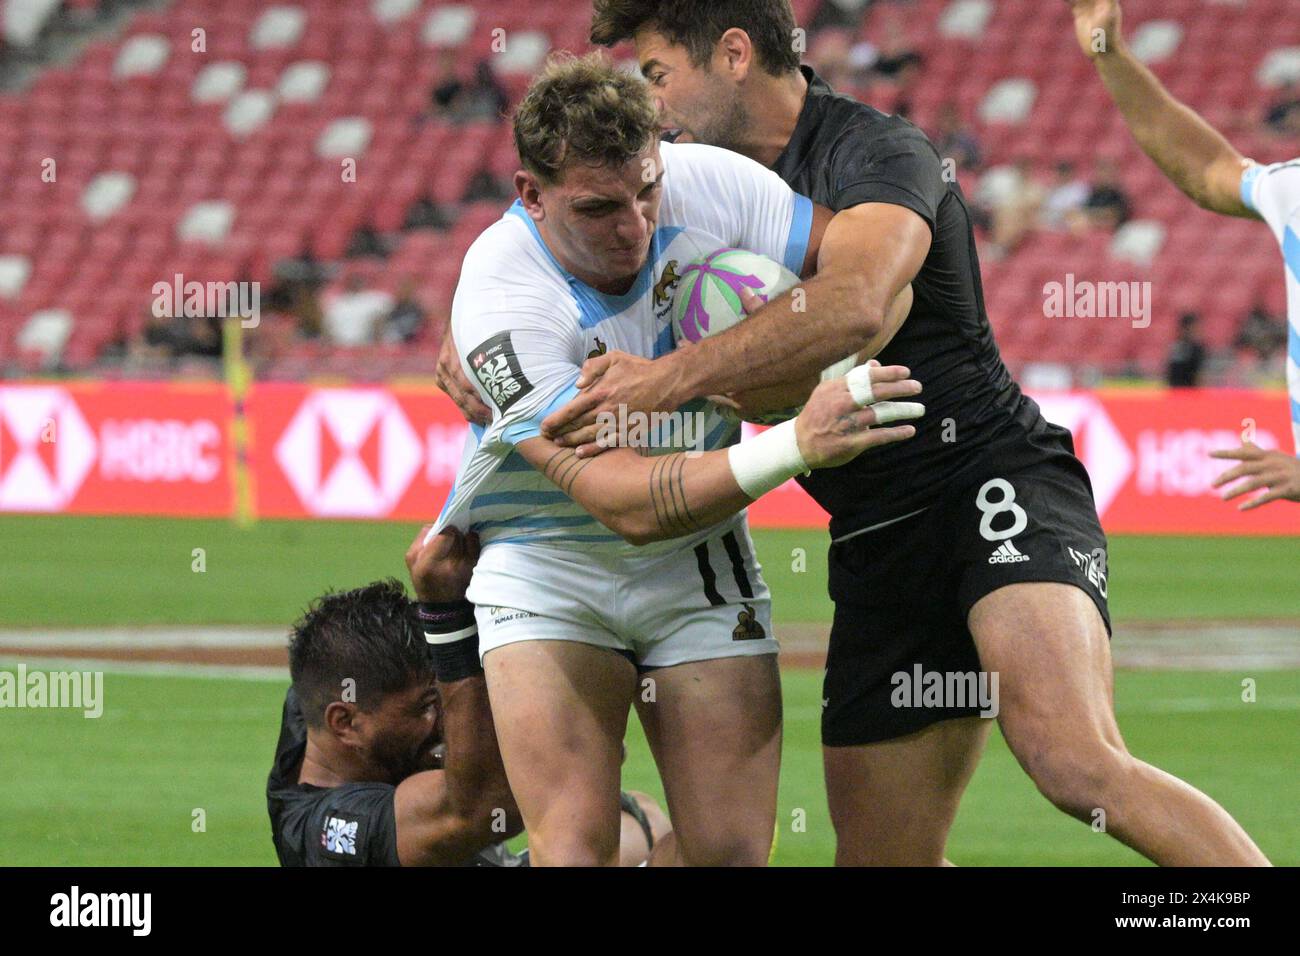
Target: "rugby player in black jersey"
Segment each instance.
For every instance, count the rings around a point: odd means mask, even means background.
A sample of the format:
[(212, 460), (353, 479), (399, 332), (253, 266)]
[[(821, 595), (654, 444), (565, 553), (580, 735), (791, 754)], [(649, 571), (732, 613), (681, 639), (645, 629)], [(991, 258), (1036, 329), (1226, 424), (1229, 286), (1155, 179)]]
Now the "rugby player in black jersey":
[[(1048, 423), (1010, 377), (1000, 358), (985, 312), (971, 216), (955, 177), (917, 127), (835, 93), (799, 60), (796, 25), (788, 0), (596, 0), (591, 40), (606, 46), (630, 39), (668, 128), (679, 138), (730, 148), (769, 166), (797, 191), (835, 212), (822, 241), (816, 278), (764, 307), (750, 299), (751, 319), (698, 345), (652, 361), (613, 351), (589, 360), (578, 383), (584, 393), (544, 422), (543, 433), (593, 455), (597, 412), (673, 409), (696, 397), (727, 393), (747, 407), (745, 395), (807, 378), (848, 354), (865, 350), (887, 365), (906, 366), (926, 386), (927, 412), (913, 440), (873, 450), (842, 467), (813, 473), (801, 483), (831, 515), (830, 590), (835, 606), (823, 696), (823, 740), (827, 786), (840, 864), (942, 864), (947, 834), (991, 727), (978, 713), (995, 710), (1008, 745), (1045, 797), (1066, 813), (1094, 824), (1104, 815), (1106, 832), (1159, 864), (1266, 864), (1266, 859), (1240, 826), (1210, 797), (1128, 753), (1113, 714), (1105, 545), (1086, 472), (1075, 456), (1069, 431)], [(997, 706), (945, 698), (916, 707), (919, 693), (899, 695), (899, 678), (953, 681), (981, 670), (999, 677)], [(885, 322), (886, 306), (910, 281), (915, 303), (900, 327)]]
[[(527, 865), (525, 855), (512, 854), (503, 842), (523, 829), (502, 765), (477, 650), (472, 609), (463, 599), (477, 552), (476, 540), (449, 529), (424, 545), (427, 527), (420, 530), (406, 557), (419, 605), (410, 601), (394, 579), (318, 598), (295, 625), (290, 644), (291, 686), (285, 698), (280, 735), (266, 789), (276, 853), (283, 866)], [(643, 864), (654, 849), (656, 865), (676, 863), (675, 845), (665, 815), (648, 795), (622, 794), (621, 865)]]

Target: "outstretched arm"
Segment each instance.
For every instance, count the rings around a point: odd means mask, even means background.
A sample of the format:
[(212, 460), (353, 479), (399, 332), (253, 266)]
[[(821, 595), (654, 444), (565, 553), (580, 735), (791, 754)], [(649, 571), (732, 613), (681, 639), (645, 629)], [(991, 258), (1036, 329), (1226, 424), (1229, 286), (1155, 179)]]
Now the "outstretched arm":
[(703, 453), (685, 452), (646, 457), (626, 446), (595, 457), (579, 457), (579, 453), (540, 436), (519, 443), (516, 450), (531, 464), (602, 523), (630, 543), (641, 544), (686, 535), (713, 525), (748, 506), (753, 500), (797, 474), (813, 469), (840, 465), (869, 448), (911, 438), (916, 432), (910, 424), (878, 429), (871, 427), (921, 416), (924, 408), (916, 403), (887, 401), (917, 395), (922, 388), (903, 367), (859, 366), (848, 376), (819, 385), (798, 417), (731, 448)]
[(1246, 218), (1259, 218), (1241, 199), (1242, 170), (1251, 164), (1216, 130), (1190, 108), (1176, 100), (1127, 47), (1122, 36), (1122, 15), (1119, 0), (1068, 0), (1074, 16), (1077, 40), (1085, 54), (1091, 58), (1102, 80), (1141, 148), (1173, 183), (1201, 207), (1222, 214)]
[(394, 796), (399, 860), (406, 866), (458, 865), (489, 844), (520, 832), (522, 823), (505, 775), (494, 728), (485, 680), (478, 661), (476, 631), (471, 632), (474, 608), (463, 600), (478, 553), (478, 539), (450, 527), (425, 541), (431, 526), (422, 527), (405, 556), (419, 602), (426, 639), (442, 641), (435, 656), (446, 755), (443, 769), (415, 774), (399, 783)]

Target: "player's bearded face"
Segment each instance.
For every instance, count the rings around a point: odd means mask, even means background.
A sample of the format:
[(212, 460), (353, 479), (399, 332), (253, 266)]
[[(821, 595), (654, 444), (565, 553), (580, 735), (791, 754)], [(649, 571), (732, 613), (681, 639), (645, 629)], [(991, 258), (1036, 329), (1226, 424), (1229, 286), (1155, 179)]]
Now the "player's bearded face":
[(377, 709), (371, 713), (366, 732), (369, 762), (382, 774), (385, 780), (395, 783), (415, 773), (434, 768), (439, 763), (433, 750), (441, 742), (440, 707), (435, 688), (431, 684), (416, 686), (405, 691), (389, 695)]
[(672, 44), (658, 33), (642, 30), (635, 37), (638, 59), (659, 110), (661, 129), (677, 132), (675, 142), (698, 142), (739, 151), (748, 122), (739, 87), (725, 76), (721, 69), (695, 65), (684, 47)]

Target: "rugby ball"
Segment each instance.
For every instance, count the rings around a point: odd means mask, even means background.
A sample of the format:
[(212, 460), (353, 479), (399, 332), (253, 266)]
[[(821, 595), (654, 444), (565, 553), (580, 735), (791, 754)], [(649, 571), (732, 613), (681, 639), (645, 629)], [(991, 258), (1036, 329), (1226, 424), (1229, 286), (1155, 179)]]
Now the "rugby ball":
[[(747, 250), (723, 247), (685, 266), (675, 289), (671, 315), (675, 343), (686, 341), (695, 343), (732, 327), (747, 317), (741, 303), (741, 291), (748, 288), (765, 304), (800, 283), (799, 277), (780, 263), (761, 254)], [(822, 372), (822, 381), (843, 376), (856, 365), (856, 356), (849, 356)], [(757, 418), (759, 424), (774, 424), (793, 418), (801, 409), (796, 407)]]

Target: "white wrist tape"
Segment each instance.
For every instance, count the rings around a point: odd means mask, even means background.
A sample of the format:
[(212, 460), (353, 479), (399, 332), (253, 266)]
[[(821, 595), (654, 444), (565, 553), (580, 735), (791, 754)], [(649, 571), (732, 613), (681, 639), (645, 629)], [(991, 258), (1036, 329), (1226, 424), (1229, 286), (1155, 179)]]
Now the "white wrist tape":
[(737, 483), (747, 496), (756, 499), (798, 474), (806, 474), (810, 470), (799, 449), (796, 436), (795, 420), (791, 419), (767, 430), (752, 438), (732, 446), (728, 450), (729, 463)]

